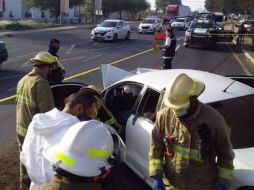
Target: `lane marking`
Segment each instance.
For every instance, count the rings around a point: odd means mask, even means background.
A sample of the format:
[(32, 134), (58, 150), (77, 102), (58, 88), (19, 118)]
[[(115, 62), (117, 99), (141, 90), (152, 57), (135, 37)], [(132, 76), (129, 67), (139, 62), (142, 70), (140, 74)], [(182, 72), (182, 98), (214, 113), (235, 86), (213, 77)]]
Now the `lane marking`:
[(84, 63), (95, 59), (103, 55), (101, 54), (97, 54), (99, 55), (96, 55), (92, 57), (90, 57), (90, 58), (83, 61), (82, 62)]
[(1, 81), (9, 79), (14, 78), (21, 76), (24, 76), (20, 74), (21, 75), (15, 75), (2, 78), (0, 78), (0, 82)]
[(236, 52), (235, 54), (233, 50), (229, 45), (228, 43), (227, 45), (229, 49), (232, 53), (234, 57), (240, 65), (245, 73), (246, 75), (251, 76), (252, 76), (252, 73), (246, 68), (244, 64), (237, 55)]
[(66, 54), (70, 54), (71, 52), (76, 46), (90, 41), (91, 40), (87, 40), (85, 41), (79, 42), (72, 45), (66, 52)]

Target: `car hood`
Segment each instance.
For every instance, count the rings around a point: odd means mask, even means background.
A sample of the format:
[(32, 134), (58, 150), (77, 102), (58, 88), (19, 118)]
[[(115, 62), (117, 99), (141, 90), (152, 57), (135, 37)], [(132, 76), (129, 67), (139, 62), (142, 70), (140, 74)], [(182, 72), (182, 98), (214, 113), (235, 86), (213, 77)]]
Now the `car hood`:
[(254, 147), (250, 148), (240, 149), (234, 149), (235, 156), (234, 163), (235, 170), (234, 171), (234, 175), (233, 173), (234, 178), (230, 187), (230, 189), (234, 189), (240, 187), (240, 186), (251, 185), (253, 186), (254, 184), (254, 161), (253, 163), (254, 157)]
[(194, 32), (192, 33), (201, 34), (206, 34), (212, 29), (208, 28), (196, 28), (192, 30)]
[(140, 23), (139, 27), (140, 25), (140, 27), (143, 26), (153, 26), (155, 24), (149, 23)]
[(99, 27), (94, 28), (94, 31), (106, 32), (107, 31), (116, 29), (113, 27), (103, 27), (97, 26)]
[(173, 22), (172, 25), (185, 25), (185, 23), (183, 22)]

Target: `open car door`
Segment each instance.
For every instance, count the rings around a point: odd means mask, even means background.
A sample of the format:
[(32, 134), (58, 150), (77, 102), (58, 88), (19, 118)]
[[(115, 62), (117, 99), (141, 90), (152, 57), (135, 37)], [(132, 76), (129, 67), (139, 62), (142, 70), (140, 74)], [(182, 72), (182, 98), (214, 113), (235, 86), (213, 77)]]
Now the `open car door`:
[(72, 82), (65, 83), (67, 82), (63, 83), (57, 84), (51, 86), (52, 92), (54, 97), (55, 105), (59, 110), (62, 110), (64, 107), (64, 99), (70, 95), (76, 92), (82, 87), (86, 86), (88, 85), (80, 83)]

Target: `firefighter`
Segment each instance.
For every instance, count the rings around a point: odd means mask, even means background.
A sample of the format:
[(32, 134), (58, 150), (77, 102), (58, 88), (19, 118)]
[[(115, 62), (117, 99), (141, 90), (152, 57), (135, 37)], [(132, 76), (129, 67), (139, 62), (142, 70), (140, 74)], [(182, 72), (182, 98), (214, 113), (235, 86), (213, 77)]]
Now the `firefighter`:
[[(94, 120), (76, 123), (68, 129), (59, 143), (46, 149), (44, 156), (53, 164), (53, 168), (56, 174), (48, 184), (43, 184), (38, 186), (34, 186), (31, 190), (71, 190), (69, 189), (78, 190), (101, 190), (101, 185), (97, 182), (109, 174), (111, 167), (118, 164), (125, 159), (125, 148), (119, 136), (113, 138), (112, 134), (102, 122)], [(122, 147), (120, 151), (116, 150), (118, 147)]]
[(92, 119), (95, 112), (97, 112), (97, 107), (96, 105), (97, 101), (95, 97), (89, 93), (77, 92), (68, 97), (64, 109), (61, 111), (55, 108), (45, 113), (36, 114), (33, 118), (28, 128), (27, 134), (22, 147), (22, 151), (20, 155), (20, 159), (26, 168), (28, 174), (32, 182), (31, 186), (45, 183), (50, 181), (50, 179), (54, 176), (54, 172), (51, 169), (51, 165), (42, 155), (46, 148), (55, 144), (61, 139), (70, 126), (76, 123), (80, 122), (80, 118), (88, 120)]
[(162, 49), (163, 49), (163, 69), (172, 69), (172, 62), (173, 58), (175, 55), (176, 43), (176, 39), (173, 33), (173, 29), (172, 28), (168, 28), (167, 30), (166, 28), (166, 40), (164, 45), (157, 45), (157, 48)]
[(153, 180), (155, 190), (164, 190), (165, 188), (162, 178), (163, 174), (168, 181), (170, 189), (194, 190), (197, 189), (226, 190), (232, 179), (233, 171), (233, 164), (234, 154), (232, 150), (232, 145), (230, 139), (230, 129), (221, 115), (213, 108), (200, 102), (197, 98), (204, 90), (205, 86), (201, 81), (195, 80), (184, 74), (180, 74), (175, 79), (166, 89), (163, 101), (166, 106), (157, 115), (155, 125), (152, 131), (149, 158), (149, 172)]
[(97, 119), (108, 125), (110, 125), (114, 127), (114, 128), (120, 132), (121, 132), (122, 126), (115, 118), (112, 113), (106, 106), (102, 96), (101, 95), (101, 90), (97, 87), (93, 85), (89, 85), (85, 87), (82, 87), (81, 90), (84, 91), (88, 91), (92, 92), (97, 99), (97, 104), (98, 112)]
[[(56, 58), (47, 52), (40, 52), (33, 58), (29, 60), (33, 65), (32, 71), (26, 75), (19, 81), (17, 86), (16, 107), (16, 133), (17, 131), (19, 150), (21, 151), (22, 144), (26, 135), (27, 129), (31, 121), (33, 116), (38, 113), (46, 112), (54, 108), (54, 100), (52, 92), (49, 83), (47, 79), (51, 72), (52, 67), (56, 66)], [(20, 189), (25, 189), (29, 188), (30, 180), (26, 173), (24, 166), (20, 162)]]
[(48, 52), (52, 55), (56, 57), (57, 61), (57, 67), (54, 67), (51, 72), (52, 72), (48, 80), (49, 80), (50, 84), (57, 84), (62, 82), (65, 76), (65, 70), (63, 64), (60, 62), (58, 54), (57, 54), (60, 47), (60, 41), (58, 39), (54, 38), (50, 40), (49, 47)]

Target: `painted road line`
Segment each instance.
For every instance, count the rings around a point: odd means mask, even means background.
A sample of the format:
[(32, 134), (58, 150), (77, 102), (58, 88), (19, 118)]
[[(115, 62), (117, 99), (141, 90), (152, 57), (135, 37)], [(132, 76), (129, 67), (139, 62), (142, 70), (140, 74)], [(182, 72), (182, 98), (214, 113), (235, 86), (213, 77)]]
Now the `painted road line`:
[(95, 59), (103, 55), (101, 54), (97, 54), (99, 55), (96, 55), (87, 59), (82, 61), (84, 63)]
[(234, 54), (234, 52), (228, 43), (227, 45), (229, 49), (232, 53), (235, 58), (242, 68), (246, 75), (251, 76), (252, 75), (250, 71), (246, 68), (244, 64), (237, 55), (235, 52)]
[(66, 54), (70, 54), (73, 49), (78, 45), (79, 45), (83, 43), (89, 42), (91, 40), (87, 40), (85, 41), (76, 43), (71, 46), (66, 52)]

